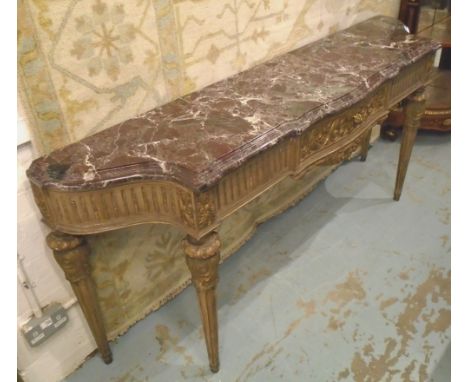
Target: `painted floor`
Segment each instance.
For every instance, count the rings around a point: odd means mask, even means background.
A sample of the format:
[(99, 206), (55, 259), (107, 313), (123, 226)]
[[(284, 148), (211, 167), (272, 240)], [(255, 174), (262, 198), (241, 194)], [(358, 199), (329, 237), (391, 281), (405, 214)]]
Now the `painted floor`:
[(95, 356), (67, 378), (66, 382), (221, 381), (431, 381), (441, 381), (450, 370), (449, 363), (435, 371), (450, 344), (450, 135), (418, 135), (400, 203), (392, 200), (399, 144), (379, 140), (373, 145), (365, 164), (356, 159), (341, 166), (299, 204), (259, 227), (253, 238), (221, 266), (218, 293), (221, 371), (211, 375), (208, 367), (195, 293), (192, 287), (167, 304), (138, 323), (111, 345), (115, 361), (108, 366)]
[(451, 381), (451, 349), (452, 348), (448, 347), (444, 355), (439, 363), (436, 368), (431, 378), (431, 382), (447, 382)]

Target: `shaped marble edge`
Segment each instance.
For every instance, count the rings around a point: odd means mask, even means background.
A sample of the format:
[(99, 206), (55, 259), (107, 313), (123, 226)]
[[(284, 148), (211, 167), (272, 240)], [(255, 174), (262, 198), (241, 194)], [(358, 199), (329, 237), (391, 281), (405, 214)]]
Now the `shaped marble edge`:
[[(129, 131), (132, 127), (131, 122), (145, 117), (149, 113), (159, 112), (164, 109), (164, 105), (75, 143), (35, 160), (27, 172), (30, 181), (42, 189), (53, 189), (59, 191), (77, 191), (98, 190), (106, 187), (140, 181), (159, 181), (172, 182), (189, 190), (199, 193), (216, 184), (224, 175), (237, 168), (250, 158), (257, 155), (287, 138), (300, 135), (313, 124), (324, 118), (338, 113), (356, 104), (374, 91), (385, 82), (395, 77), (404, 68), (420, 60), (437, 49), (440, 45), (430, 40), (409, 35), (405, 32), (403, 24), (398, 20), (382, 16), (376, 16), (344, 30), (273, 59), (174, 101), (179, 106), (188, 100), (199, 98), (212, 91), (222, 97), (224, 93), (220, 90), (227, 89), (230, 84), (241, 81), (248, 71), (262, 71), (270, 65), (279, 65), (286, 60), (294, 60), (302, 55), (315, 53), (319, 50), (333, 54), (342, 54), (332, 50), (337, 43), (345, 44), (347, 50), (351, 44), (351, 49), (343, 59), (343, 63), (352, 56), (354, 47), (376, 49), (385, 56), (391, 51), (393, 61), (379, 70), (373, 72), (362, 62), (351, 64), (360, 66), (363, 73), (345, 72), (346, 77), (355, 77), (347, 92), (337, 97), (315, 102), (315, 106), (307, 110), (297, 118), (287, 120), (267, 129), (258, 135), (248, 136), (243, 143), (217, 157), (205, 162), (203, 166), (190, 169), (190, 163), (167, 162), (154, 156), (147, 158), (143, 155), (132, 161), (125, 161), (126, 153), (122, 153), (123, 161), (115, 160), (110, 168), (96, 168), (93, 158), (103, 153), (93, 152), (90, 146), (91, 142), (107, 135), (119, 136), (121, 126), (127, 123)], [(76, 171), (79, 176), (64, 181), (63, 177), (67, 172), (70, 164), (79, 163)], [(341, 63), (324, 61), (323, 65), (342, 73)], [(311, 57), (314, 64), (321, 65), (321, 60)], [(62, 156), (67, 158), (70, 163), (56, 160)], [(368, 37), (372, 32), (381, 33), (378, 37)], [(314, 72), (321, 73), (321, 67), (313, 67)], [(369, 50), (370, 56), (378, 51)], [(113, 147), (114, 151), (120, 147)]]

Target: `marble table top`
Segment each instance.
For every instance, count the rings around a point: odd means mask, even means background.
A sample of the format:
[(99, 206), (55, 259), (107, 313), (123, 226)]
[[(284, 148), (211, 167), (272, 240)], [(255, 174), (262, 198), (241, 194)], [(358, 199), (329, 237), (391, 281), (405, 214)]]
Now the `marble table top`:
[(172, 180), (197, 192), (214, 184), (228, 172), (238, 167), (248, 159), (290, 136), (300, 134), (312, 124), (325, 117), (339, 112), (362, 99), (385, 81), (397, 75), (401, 69), (438, 48), (436, 43), (424, 38), (409, 36), (400, 21), (389, 17), (377, 16), (323, 39), (271, 60), (114, 126), (35, 160), (28, 171), (29, 180), (41, 186), (67, 191), (78, 190), (92, 190), (136, 180)]

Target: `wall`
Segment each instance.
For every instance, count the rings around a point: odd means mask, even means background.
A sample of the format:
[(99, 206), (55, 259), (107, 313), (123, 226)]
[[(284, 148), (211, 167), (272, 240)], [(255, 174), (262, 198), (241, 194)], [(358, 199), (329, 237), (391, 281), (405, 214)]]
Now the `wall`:
[[(72, 304), (68, 311), (70, 320), (62, 330), (38, 347), (32, 348), (27, 344), (18, 327), (18, 367), (26, 382), (33, 381), (57, 381), (61, 379), (81, 364), (86, 357), (95, 347), (91, 334), (80, 310), (74, 302), (74, 295), (64, 278), (62, 272), (56, 264), (51, 252), (47, 249), (44, 238), (49, 230), (42, 222), (34, 203), (31, 190), (25, 174), (26, 170), (34, 156), (34, 152), (31, 143), (24, 143), (17, 149), (17, 167), (18, 171), (17, 188), (18, 223), (17, 230), (17, 250), (29, 279), (33, 286), (33, 290), (43, 308), (52, 302), (57, 302), (68, 305)], [(18, 282), (17, 310), (18, 326), (27, 321), (32, 315), (32, 311), (22, 287)]]
[[(34, 144), (25, 143), (18, 148), (18, 250), (41, 305), (45, 306), (55, 301), (69, 305), (70, 321), (65, 328), (39, 347), (30, 349), (18, 331), (18, 366), (27, 382), (60, 380), (82, 363), (95, 346), (79, 307), (73, 303), (73, 293), (44, 243), (47, 227), (41, 222), (24, 174), (32, 159), (38, 155), (103, 129), (131, 116), (252, 66), (273, 56), (300, 46), (376, 14), (397, 15), (398, 0), (289, 0), (201, 0), (140, 0), (130, 7), (127, 2), (93, 0), (48, 2), (43, 0), (19, 2), (19, 88)], [(144, 228), (93, 239), (94, 263), (93, 268), (97, 281), (101, 304), (106, 305), (106, 326), (115, 336), (138, 319), (138, 307), (129, 305), (137, 296), (153, 302), (148, 311), (159, 306), (165, 295), (156, 296), (147, 292), (158, 290), (153, 283), (139, 287), (135, 275), (141, 270), (148, 272), (150, 279), (162, 269), (155, 246), (148, 238), (164, 243), (165, 249), (173, 247), (172, 240), (166, 241), (167, 231), (150, 232)], [(111, 27), (118, 32), (121, 44), (108, 57), (104, 46), (102, 52), (91, 48), (89, 37), (97, 24), (101, 35)], [(18, 285), (18, 323), (24, 322), (32, 313), (21, 287)], [(109, 290), (109, 279), (121, 281)], [(123, 302), (128, 291), (134, 293), (124, 306)]]

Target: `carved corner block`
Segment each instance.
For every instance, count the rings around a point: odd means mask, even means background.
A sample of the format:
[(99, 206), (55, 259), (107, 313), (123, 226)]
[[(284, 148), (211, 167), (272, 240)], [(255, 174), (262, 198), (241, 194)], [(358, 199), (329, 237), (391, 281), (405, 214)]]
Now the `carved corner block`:
[(52, 232), (46, 237), (47, 244), (53, 251), (55, 259), (64, 272), (66, 279), (71, 283), (76, 283), (86, 278), (90, 277), (90, 268), (88, 260), (89, 248), (86, 244), (84, 238), (65, 234), (58, 232)]
[(201, 231), (211, 226), (215, 223), (217, 214), (216, 207), (214, 200), (213, 195), (210, 191), (207, 191), (202, 193), (195, 195), (195, 208), (196, 222), (197, 230)]

